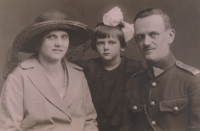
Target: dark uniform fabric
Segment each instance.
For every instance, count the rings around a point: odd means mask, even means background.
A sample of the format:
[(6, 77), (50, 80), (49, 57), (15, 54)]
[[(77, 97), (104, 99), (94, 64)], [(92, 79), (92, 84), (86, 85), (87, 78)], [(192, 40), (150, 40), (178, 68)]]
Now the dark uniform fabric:
[(83, 67), (89, 86), (94, 106), (97, 112), (97, 119), (98, 127), (100, 131), (117, 131), (119, 130), (122, 123), (122, 109), (126, 104), (125, 93), (126, 89), (126, 80), (134, 73), (138, 72), (142, 69), (141, 62), (133, 61), (135, 60), (127, 59), (126, 57), (122, 57), (122, 58), (121, 62), (119, 66), (112, 70), (105, 70), (102, 66), (101, 59), (99, 58), (95, 58), (88, 60), (81, 60), (75, 63), (82, 67)]
[(182, 63), (182, 62), (176, 60), (171, 51), (164, 59), (154, 65), (155, 66), (148, 65), (148, 69), (134, 75), (130, 79), (127, 84), (127, 95), (128, 105), (131, 110), (132, 123), (136, 131), (191, 131), (200, 131), (200, 77), (199, 70)]

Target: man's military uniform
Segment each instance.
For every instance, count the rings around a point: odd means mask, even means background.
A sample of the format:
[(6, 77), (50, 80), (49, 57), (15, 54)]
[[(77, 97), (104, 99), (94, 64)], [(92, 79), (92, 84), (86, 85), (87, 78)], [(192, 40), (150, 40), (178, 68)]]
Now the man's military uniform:
[(154, 65), (148, 65), (148, 69), (141, 72), (133, 75), (127, 84), (127, 95), (128, 105), (131, 110), (131, 118), (133, 119), (134, 127), (136, 131), (187, 131), (191, 130), (193, 131), (200, 130), (200, 71), (181, 62), (176, 60), (176, 59), (170, 51), (167, 56), (163, 59)]

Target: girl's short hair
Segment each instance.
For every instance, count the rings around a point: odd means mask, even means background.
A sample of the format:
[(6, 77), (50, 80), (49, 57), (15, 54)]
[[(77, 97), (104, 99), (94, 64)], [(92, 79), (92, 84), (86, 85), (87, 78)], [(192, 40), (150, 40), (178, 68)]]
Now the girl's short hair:
[(105, 25), (102, 21), (102, 23), (97, 24), (94, 30), (94, 33), (91, 45), (91, 48), (96, 51), (96, 42), (98, 38), (103, 38), (101, 39), (106, 38), (114, 37), (118, 38), (120, 42), (121, 48), (126, 48), (127, 44), (125, 41), (124, 35), (121, 29), (122, 28), (125, 26), (122, 24), (120, 24), (116, 26), (111, 26)]

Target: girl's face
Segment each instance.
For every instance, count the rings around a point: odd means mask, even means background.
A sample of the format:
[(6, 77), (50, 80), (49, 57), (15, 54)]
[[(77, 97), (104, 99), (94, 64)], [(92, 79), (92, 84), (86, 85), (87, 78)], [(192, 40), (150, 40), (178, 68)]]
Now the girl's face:
[(69, 36), (67, 32), (60, 30), (54, 30), (44, 35), (41, 46), (40, 45), (39, 52), (39, 56), (40, 60), (51, 61), (51, 62), (56, 61), (60, 61), (64, 56), (67, 51), (69, 44)]
[(120, 56), (120, 52), (125, 50), (123, 47), (122, 49), (119, 39), (115, 37), (109, 37), (111, 38), (106, 37), (108, 38), (98, 38), (96, 42), (96, 50), (99, 55), (103, 60), (108, 61), (112, 61), (118, 59)]

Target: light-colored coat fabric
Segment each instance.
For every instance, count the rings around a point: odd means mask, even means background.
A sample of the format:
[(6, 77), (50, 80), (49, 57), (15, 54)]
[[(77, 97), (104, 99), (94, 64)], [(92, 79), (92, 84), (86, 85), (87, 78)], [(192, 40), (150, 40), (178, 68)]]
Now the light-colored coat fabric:
[(45, 72), (43, 68), (33, 55), (31, 57), (21, 63), (8, 77), (4, 85), (1, 96), (0, 111), (0, 131), (98, 131), (96, 121), (96, 112), (92, 102), (90, 93), (87, 82), (81, 68), (71, 63), (66, 61), (67, 72), (69, 80), (67, 92), (64, 98), (62, 99), (57, 92), (55, 88), (49, 79)]

